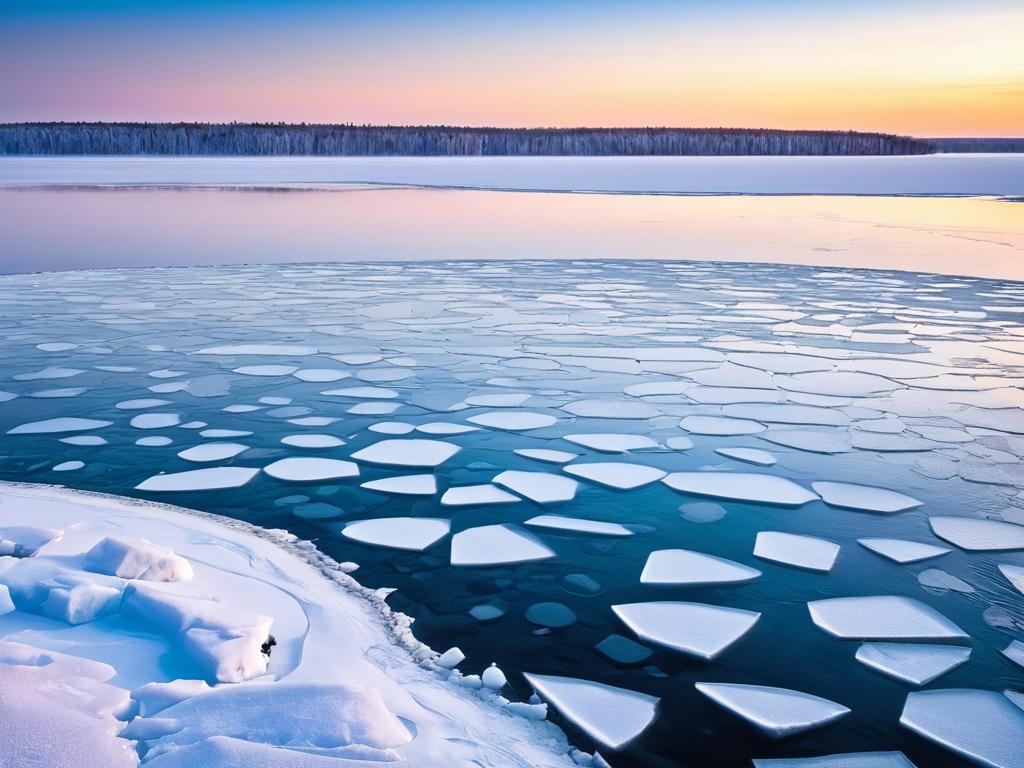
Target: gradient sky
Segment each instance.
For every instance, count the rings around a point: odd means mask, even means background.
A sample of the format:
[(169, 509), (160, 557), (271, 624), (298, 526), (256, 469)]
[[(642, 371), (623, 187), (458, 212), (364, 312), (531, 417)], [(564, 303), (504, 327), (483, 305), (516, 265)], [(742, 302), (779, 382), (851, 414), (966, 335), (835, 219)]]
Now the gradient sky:
[(720, 126), (876, 130), (925, 136), (1024, 136), (1024, 0), (638, 0), (615, 3), (604, 0), (447, 0), (442, 2), (307, 0), (0, 0), (0, 121), (62, 120), (281, 121), (527, 126), (628, 125)]

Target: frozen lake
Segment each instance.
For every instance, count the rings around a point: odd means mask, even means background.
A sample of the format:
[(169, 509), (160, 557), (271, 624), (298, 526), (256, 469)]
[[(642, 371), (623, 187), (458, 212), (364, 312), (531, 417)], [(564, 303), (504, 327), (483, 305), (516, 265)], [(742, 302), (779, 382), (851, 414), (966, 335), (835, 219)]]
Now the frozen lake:
[[(264, 265), (25, 274), (0, 277), (0, 477), (166, 501), (295, 532), (341, 561), (357, 561), (364, 586), (397, 588), (388, 603), (416, 618), (416, 635), (436, 648), (461, 647), (467, 674), (497, 660), (519, 701), (531, 695), (526, 673), (564, 713), (551, 716), (587, 749), (624, 731), (609, 713), (585, 708), (545, 675), (573, 677), (660, 699), (656, 720), (618, 753), (602, 748), (617, 766), (749, 766), (751, 759), (899, 749), (920, 768), (955, 768), (964, 762), (898, 722), (915, 681), (938, 675), (928, 689), (973, 689), (995, 696), (1020, 684), (1020, 667), (1002, 652), (1024, 634), (1021, 598), (1003, 567), (1024, 568), (1022, 283), (803, 266), (581, 259)], [(769, 731), (809, 730), (776, 740), (739, 715), (753, 689), (720, 684), (785, 688), (804, 705), (793, 721), (779, 722), (774, 707), (747, 703), (749, 718)], [(963, 741), (955, 726), (974, 711), (943, 695), (922, 701), (920, 717), (941, 738)], [(973, 748), (999, 748), (1024, 718), (1010, 706), (1001, 719), (972, 725)], [(89, 193), (111, 206), (121, 193)], [(309, 201), (304, 193), (274, 199)]]

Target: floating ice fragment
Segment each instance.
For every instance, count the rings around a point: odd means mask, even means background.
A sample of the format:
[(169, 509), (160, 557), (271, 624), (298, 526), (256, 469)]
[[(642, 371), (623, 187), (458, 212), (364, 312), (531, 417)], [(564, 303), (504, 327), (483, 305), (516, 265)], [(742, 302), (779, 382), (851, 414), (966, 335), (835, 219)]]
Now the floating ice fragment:
[(755, 434), (765, 431), (766, 427), (758, 422), (750, 420), (731, 418), (719, 416), (691, 415), (683, 418), (678, 426), (693, 434), (716, 436), (734, 436)]
[(318, 354), (318, 348), (302, 345), (249, 344), (241, 344), (239, 345), (226, 345), (201, 349), (193, 353), (203, 355), (236, 356), (260, 355), (271, 356), (308, 356)]
[(760, 613), (728, 607), (689, 602), (642, 602), (611, 606), (614, 613), (640, 638), (671, 649), (707, 660), (715, 658), (735, 643), (751, 629), (760, 617)]
[(526, 411), (511, 410), (509, 411), (492, 411), (470, 417), (466, 420), (471, 423), (486, 427), (514, 431), (525, 431), (547, 427), (556, 423), (557, 419), (551, 415)]
[(453, 669), (459, 665), (465, 658), (464, 653), (457, 647), (452, 647), (439, 656), (437, 660), (438, 666), (444, 669)]
[(929, 523), (934, 534), (962, 549), (973, 551), (996, 551), (1024, 549), (1024, 526), (1006, 522), (988, 519), (947, 516), (931, 516)]
[(889, 559), (901, 564), (912, 563), (946, 554), (952, 550), (947, 548), (913, 541), (879, 538), (862, 538), (857, 540), (861, 545), (874, 552)]
[(908, 510), (920, 506), (922, 502), (901, 493), (883, 488), (849, 483), (819, 481), (812, 483), (812, 487), (822, 498), (825, 503), (831, 506), (861, 511), (881, 513), (894, 513)]
[(707, 472), (678, 472), (667, 475), (662, 481), (672, 489), (686, 493), (727, 499), (785, 506), (798, 506), (818, 498), (815, 494), (785, 478), (765, 474), (709, 471)]
[(613, 523), (554, 515), (539, 515), (525, 521), (524, 525), (554, 529), (612, 536), (628, 536), (633, 535), (633, 531), (626, 527), (617, 523)]
[(727, 514), (725, 509), (720, 505), (713, 502), (698, 501), (680, 505), (679, 509), (681, 517), (691, 522), (700, 524), (714, 522), (722, 518)]
[(288, 457), (274, 462), (264, 467), (263, 471), (275, 479), (294, 482), (308, 482), (355, 477), (359, 475), (359, 468), (355, 463), (337, 459), (306, 457)]
[(908, 693), (900, 719), (901, 724), (930, 741), (976, 764), (993, 768), (1024, 768), (1024, 751), (1020, 748), (1024, 741), (1024, 712), (1006, 697), (994, 691), (967, 689), (942, 689)]
[(753, 759), (754, 768), (916, 768), (901, 752), (857, 752), (802, 758)]
[(716, 453), (729, 458), (743, 462), (760, 466), (772, 466), (777, 463), (777, 459), (769, 452), (753, 448), (738, 447), (736, 448), (720, 448), (716, 449)]
[(835, 430), (803, 429), (784, 429), (772, 428), (757, 436), (761, 439), (779, 445), (807, 452), (826, 454), (833, 454), (846, 453), (852, 450), (850, 439), (845, 433), (840, 433)]
[(66, 471), (72, 471), (80, 469), (85, 466), (84, 462), (77, 460), (73, 460), (60, 463), (53, 467), (53, 471), (61, 472)]
[(1002, 650), (1002, 654), (1019, 666), (1024, 667), (1024, 642), (1017, 640), (1013, 640), (1007, 647)]
[(157, 447), (169, 445), (173, 442), (170, 437), (162, 436), (146, 436), (136, 440), (135, 444), (139, 446), (150, 447)]
[(1003, 563), (999, 563), (998, 567), (1003, 576), (1020, 592), (1024, 595), (1024, 567)]
[(968, 660), (972, 650), (967, 647), (908, 643), (882, 643), (865, 643), (857, 650), (855, 658), (862, 663), (880, 672), (903, 682), (917, 686), (925, 685)]
[(168, 474), (154, 475), (136, 486), (137, 490), (160, 492), (206, 490), (224, 489), (241, 487), (247, 483), (259, 472), (259, 468), (239, 467), (215, 467)]
[(919, 583), (927, 589), (937, 590), (941, 592), (950, 590), (965, 593), (972, 593), (976, 591), (971, 585), (959, 578), (940, 569), (934, 568), (929, 568), (919, 573), (917, 577)]
[(45, 352), (56, 352), (67, 351), (78, 348), (79, 345), (74, 343), (60, 342), (49, 342), (47, 343), (41, 343), (36, 345), (36, 348)]
[(608, 433), (589, 433), (587, 434), (574, 434), (564, 435), (562, 439), (575, 444), (595, 450), (614, 453), (641, 449), (658, 448), (658, 443), (651, 438), (644, 435)]
[(537, 538), (512, 526), (499, 524), (467, 529), (454, 535), (451, 544), (451, 562), (453, 566), (485, 566), (545, 559), (554, 557), (555, 553)]
[(42, 380), (69, 378), (85, 372), (81, 370), (57, 367), (48, 367), (42, 370), (34, 372), (15, 374), (10, 378), (21, 381)]
[(550, 449), (515, 449), (514, 453), (525, 457), (544, 462), (561, 464), (577, 458), (578, 454), (562, 451)]
[(369, 426), (368, 430), (374, 432), (383, 434), (402, 435), (412, 432), (415, 428), (412, 424), (390, 421), (392, 422), (380, 422)]
[(667, 447), (673, 450), (687, 450), (692, 449), (694, 445), (692, 440), (686, 436), (676, 436), (670, 437), (665, 441)]
[(634, 401), (600, 400), (580, 400), (562, 406), (562, 409), (576, 416), (615, 419), (647, 419), (659, 415), (660, 411), (645, 403)]
[(756, 557), (805, 569), (824, 572), (830, 571), (840, 550), (840, 545), (824, 539), (781, 532), (764, 531), (758, 532), (753, 553)]
[(640, 579), (642, 584), (655, 585), (694, 586), (721, 583), (743, 583), (757, 578), (762, 574), (759, 570), (730, 560), (694, 551), (681, 549), (667, 549), (650, 552)]
[(363, 386), (364, 387), (354, 387), (334, 389), (321, 392), (320, 394), (326, 396), (332, 396), (347, 397), (361, 399), (393, 399), (398, 398), (399, 393), (394, 390), (388, 388), (384, 388)]
[(205, 462), (222, 460), (234, 457), (248, 449), (247, 445), (236, 443), (221, 443), (216, 442), (198, 445), (184, 450), (176, 454), (182, 459), (194, 462)]
[(470, 406), (481, 407), (516, 407), (521, 405), (532, 396), (526, 393), (501, 393), (499, 394), (482, 395), (470, 396), (465, 399), (466, 404)]
[(526, 611), (525, 618), (530, 622), (537, 625), (550, 628), (565, 628), (575, 623), (577, 619), (576, 614), (568, 607), (561, 603), (555, 602), (542, 602), (531, 605)]
[(833, 722), (849, 713), (849, 709), (833, 701), (795, 690), (755, 685), (720, 683), (695, 683), (696, 688), (717, 703), (748, 721), (762, 732), (773, 738), (780, 738), (799, 733)]
[(448, 435), (463, 434), (479, 430), (480, 428), (475, 426), (464, 424), (458, 424), (447, 422), (431, 422), (414, 427), (416, 430), (425, 434), (444, 435)]
[(297, 366), (279, 365), (258, 365), (256, 366), (246, 366), (234, 369), (233, 372), (244, 375), (268, 377), (289, 375), (293, 373), (297, 370)]
[(611, 749), (620, 749), (644, 731), (653, 721), (657, 714), (658, 698), (641, 693), (581, 679), (524, 673), (527, 682), (568, 720), (576, 725), (596, 741)]
[(458, 446), (443, 441), (422, 439), (392, 439), (378, 442), (354, 453), (351, 458), (361, 461), (386, 465), (420, 467), (436, 467), (449, 459), (462, 449)]
[(290, 423), (297, 426), (324, 427), (341, 420), (335, 417), (313, 416), (308, 417), (292, 418), (286, 420)]
[(312, 449), (322, 449), (339, 447), (345, 444), (345, 441), (332, 435), (322, 434), (299, 434), (295, 435), (289, 435), (282, 438), (280, 443), (293, 447)]
[(431, 496), (437, 493), (437, 485), (435, 476), (431, 474), (419, 474), (405, 476), (384, 478), (363, 483), (361, 487), (371, 490), (402, 495), (416, 495)]
[(916, 600), (901, 596), (865, 596), (859, 597), (833, 598), (809, 602), (808, 606), (812, 619), (817, 626), (829, 634), (842, 639), (882, 640), (956, 640), (967, 639), (968, 635), (955, 624), (933, 608)]
[(451, 487), (442, 495), (441, 502), (442, 506), (466, 506), (518, 502), (522, 499), (491, 484), (480, 484), (476, 485)]
[(180, 423), (180, 414), (174, 413), (149, 413), (138, 415), (132, 418), (130, 425), (135, 428), (142, 429), (154, 429), (171, 427)]
[(7, 434), (42, 434), (89, 431), (109, 426), (113, 422), (92, 419), (69, 417), (61, 417), (23, 424), (8, 430)]
[(161, 399), (150, 398), (146, 399), (134, 399), (121, 401), (115, 404), (115, 408), (122, 410), (140, 410), (169, 404), (170, 401)]
[(562, 476), (544, 472), (533, 472), (513, 470), (507, 470), (493, 478), (493, 482), (510, 490), (519, 495), (541, 504), (568, 501), (574, 498), (578, 485), (576, 481)]
[(347, 538), (367, 544), (412, 551), (422, 551), (448, 534), (450, 526), (449, 521), (445, 519), (400, 517), (356, 521), (342, 527), (341, 533)]
[(301, 381), (316, 383), (329, 383), (350, 377), (350, 374), (344, 370), (336, 369), (301, 369), (290, 374)]
[(653, 654), (650, 649), (626, 637), (616, 634), (611, 634), (595, 646), (596, 650), (614, 662), (626, 665), (638, 664), (647, 660)]
[(491, 621), (505, 615), (506, 611), (502, 608), (496, 605), (490, 604), (482, 604), (473, 607), (469, 610), (469, 614), (475, 619), (479, 621)]
[(597, 463), (574, 464), (563, 467), (563, 471), (576, 476), (611, 487), (624, 490), (637, 488), (657, 481), (665, 477), (666, 473), (662, 470), (652, 467), (636, 464), (616, 462), (601, 462)]

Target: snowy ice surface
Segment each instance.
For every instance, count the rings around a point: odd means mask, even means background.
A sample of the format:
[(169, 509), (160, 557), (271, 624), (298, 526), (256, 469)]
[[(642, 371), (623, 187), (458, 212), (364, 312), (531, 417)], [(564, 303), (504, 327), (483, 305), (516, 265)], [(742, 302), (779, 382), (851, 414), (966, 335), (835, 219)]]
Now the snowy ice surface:
[(264, 467), (263, 471), (275, 479), (293, 482), (310, 482), (357, 477), (359, 473), (359, 468), (355, 463), (343, 460), (313, 457), (286, 457)]
[(772, 466), (777, 463), (777, 459), (770, 453), (766, 451), (752, 448), (737, 447), (735, 448), (720, 448), (716, 449), (716, 453), (726, 457), (743, 462), (760, 466)]
[(620, 749), (645, 730), (654, 720), (657, 715), (658, 698), (649, 695), (596, 682), (565, 677), (523, 673), (526, 680), (542, 697), (548, 701), (567, 719), (575, 724), (595, 740), (612, 749)]
[(135, 489), (158, 492), (206, 490), (237, 488), (249, 482), (261, 470), (257, 468), (239, 467), (214, 467), (175, 473), (154, 475), (137, 485)]
[(398, 495), (431, 496), (437, 493), (437, 485), (435, 476), (431, 474), (412, 475), (384, 478), (363, 483), (361, 487), (386, 493), (390, 493)]
[(508, 470), (499, 474), (492, 479), (494, 483), (526, 498), (541, 504), (553, 503), (573, 500), (575, 496), (578, 484), (575, 480), (551, 473)]
[(491, 484), (480, 484), (478, 485), (450, 487), (442, 496), (440, 503), (444, 506), (470, 506), (488, 504), (500, 504), (518, 502), (522, 500), (518, 497)]
[(715, 658), (735, 643), (749, 631), (759, 619), (761, 614), (736, 608), (685, 602), (643, 602), (630, 604), (612, 605), (612, 611), (640, 638), (674, 650), (708, 660)]
[(73, 417), (62, 417), (22, 424), (8, 430), (8, 434), (43, 434), (88, 431), (110, 426), (112, 422), (99, 420)]
[(378, 442), (354, 453), (351, 457), (358, 461), (387, 465), (433, 468), (445, 462), (459, 451), (461, 447), (443, 441), (423, 439), (391, 439)]
[(908, 694), (900, 720), (901, 724), (925, 738), (978, 765), (994, 768), (1024, 768), (1024, 710), (1016, 706), (1006, 697), (993, 691), (960, 688), (922, 691)]
[(633, 450), (652, 448), (658, 448), (658, 443), (646, 435), (634, 434), (602, 433), (589, 433), (585, 434), (572, 434), (564, 435), (562, 439), (581, 446), (604, 452), (627, 452)]
[(856, 651), (856, 659), (866, 665), (894, 678), (916, 686), (924, 685), (967, 661), (971, 653), (970, 647), (935, 645), (911, 643), (865, 643)]
[(827, 633), (843, 639), (884, 640), (965, 640), (969, 636), (954, 623), (933, 608), (919, 601), (901, 596), (864, 596), (860, 597), (832, 598), (809, 602), (808, 606), (813, 622)]
[(931, 516), (929, 523), (935, 535), (965, 550), (978, 551), (995, 551), (1024, 549), (1024, 526), (995, 520), (975, 518), (943, 516)]
[(815, 494), (787, 479), (772, 475), (763, 474), (728, 472), (674, 472), (666, 476), (662, 481), (669, 487), (681, 492), (719, 498), (785, 506), (798, 506), (818, 498)]
[(831, 570), (840, 551), (840, 546), (830, 541), (820, 538), (774, 531), (762, 531), (757, 534), (753, 554), (760, 558), (814, 571), (827, 572)]
[(913, 541), (894, 539), (872, 538), (860, 538), (857, 543), (882, 556), (901, 564), (912, 563), (946, 554), (953, 550), (947, 548)]
[(640, 579), (642, 584), (670, 586), (696, 586), (721, 583), (743, 583), (757, 578), (762, 574), (759, 570), (733, 561), (696, 551), (679, 549), (654, 550), (648, 557)]
[(616, 523), (569, 517), (557, 515), (538, 515), (525, 521), (524, 525), (567, 531), (579, 532), (610, 536), (628, 536), (633, 535), (633, 531), (623, 525)]
[(178, 453), (179, 458), (194, 462), (204, 462), (219, 461), (232, 458), (248, 449), (247, 445), (236, 443), (220, 443), (215, 442), (197, 445), (184, 450)]
[(765, 734), (773, 738), (780, 738), (799, 733), (828, 724), (848, 714), (850, 710), (838, 703), (803, 692), (780, 688), (754, 685), (719, 683), (696, 683), (696, 688), (717, 703), (748, 721)]
[(515, 449), (513, 453), (542, 462), (562, 464), (577, 458), (578, 454), (569, 452), (550, 449)]
[(448, 520), (427, 518), (393, 517), (358, 521), (347, 524), (340, 531), (345, 537), (362, 543), (413, 551), (421, 551), (435, 543), (448, 534), (450, 524)]
[[(1013, 565), (1006, 563), (1001, 563), (997, 566), (1003, 575), (1020, 593), (1024, 594), (1024, 567)], [(3, 532), (0, 532), (1, 537)]]
[(193, 571), (188, 561), (169, 548), (140, 539), (123, 536), (107, 536), (97, 543), (86, 553), (83, 563), (86, 570), (118, 577), (124, 579), (139, 579), (164, 582), (186, 581), (193, 578)]
[(451, 550), (451, 563), (455, 566), (487, 566), (539, 560), (554, 557), (555, 553), (537, 538), (510, 525), (496, 524), (463, 530), (452, 537)]
[[(385, 762), (420, 766), (499, 765), (514, 768), (568, 768), (589, 764), (589, 758), (570, 749), (563, 734), (549, 722), (513, 714), (515, 705), (454, 683), (459, 674), (433, 665), (437, 655), (411, 637), (408, 618), (391, 611), (381, 597), (353, 581), (339, 565), (291, 535), (174, 507), (44, 487), (1, 485), (0, 523), (13, 526), (28, 520), (65, 533), (35, 557), (63, 559), (80, 557), (107, 536), (124, 536), (156, 542), (188, 560), (196, 572), (194, 581), (152, 584), (129, 582), (128, 597), (117, 622), (102, 620), (63, 653), (9, 641), (12, 636), (57, 638), (59, 632), (19, 609), (0, 617), (0, 740), (10, 765), (43, 765), (54, 768), (120, 768), (136, 765), (141, 751), (144, 765), (166, 768), (205, 765), (256, 768), (312, 768)], [(245, 606), (259, 606), (277, 642), (259, 680), (211, 687), (194, 678), (177, 679), (187, 668), (158, 663), (172, 644), (200, 662), (220, 644), (225, 654), (249, 639), (229, 636)], [(205, 622), (221, 623), (220, 631), (203, 631)], [(112, 577), (85, 574), (99, 583)]]
[(663, 470), (643, 465), (619, 462), (596, 462), (567, 465), (563, 467), (563, 471), (578, 477), (611, 487), (623, 490), (628, 490), (647, 485), (663, 478), (666, 474)]
[(547, 414), (525, 411), (511, 410), (488, 412), (467, 418), (470, 423), (486, 427), (514, 431), (526, 431), (551, 426), (557, 422), (556, 418)]
[(754, 768), (915, 768), (914, 764), (909, 761), (902, 752), (857, 752), (801, 758), (785, 758), (753, 759)]
[(822, 498), (825, 503), (833, 506), (861, 511), (881, 513), (892, 513), (905, 511), (920, 506), (921, 502), (904, 494), (886, 489), (869, 486), (846, 483), (820, 481), (812, 483), (812, 487)]

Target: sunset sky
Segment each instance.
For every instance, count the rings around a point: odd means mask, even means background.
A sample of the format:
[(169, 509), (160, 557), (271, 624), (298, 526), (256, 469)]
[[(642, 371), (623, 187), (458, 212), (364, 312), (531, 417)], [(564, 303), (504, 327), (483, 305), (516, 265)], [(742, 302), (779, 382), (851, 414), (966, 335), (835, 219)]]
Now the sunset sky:
[(597, 0), (403, 2), (399, 1), (257, 0), (0, 0), (0, 121), (63, 120), (260, 121), (527, 126), (632, 125), (715, 126), (876, 130), (925, 136), (1024, 136), (1024, 3), (1020, 0), (837, 0), (640, 0), (616, 3)]

